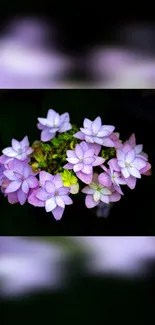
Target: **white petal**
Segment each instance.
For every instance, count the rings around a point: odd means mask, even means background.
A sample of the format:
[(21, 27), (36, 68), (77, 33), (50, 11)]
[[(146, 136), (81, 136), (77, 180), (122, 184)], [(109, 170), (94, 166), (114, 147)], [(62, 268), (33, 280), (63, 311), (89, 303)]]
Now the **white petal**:
[(55, 198), (53, 197), (49, 199), (48, 199), (45, 204), (46, 213), (47, 212), (49, 212), (53, 210), (56, 206)]
[(3, 150), (2, 151), (3, 154), (9, 157), (16, 157), (17, 155), (17, 153), (12, 147), (8, 147)]
[(56, 200), (57, 205), (62, 208), (66, 207), (65, 206), (65, 204), (63, 200), (60, 196), (56, 196), (55, 200)]
[(136, 168), (132, 167), (128, 167), (128, 170), (131, 175), (137, 178), (141, 178), (141, 176), (139, 172)]
[(93, 193), (93, 198), (95, 202), (99, 201), (100, 199), (101, 194), (100, 193), (99, 191), (95, 191), (94, 195)]
[(129, 173), (127, 168), (125, 167), (124, 169), (123, 167), (121, 171), (124, 177), (127, 178), (130, 176), (130, 173)]

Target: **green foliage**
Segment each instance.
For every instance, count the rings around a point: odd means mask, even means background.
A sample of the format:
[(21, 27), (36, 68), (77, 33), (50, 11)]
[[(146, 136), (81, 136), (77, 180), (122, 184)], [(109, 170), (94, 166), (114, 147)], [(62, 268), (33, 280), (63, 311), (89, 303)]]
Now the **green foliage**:
[(73, 136), (78, 130), (78, 128), (74, 125), (73, 125), (71, 130), (68, 131), (57, 135), (52, 140), (47, 143), (46, 143), (39, 141), (35, 141), (31, 147), (35, 150), (34, 151), (31, 155), (31, 160), (30, 164), (35, 172), (41, 169), (53, 174), (57, 174), (58, 173), (63, 172), (63, 167), (67, 161), (66, 160), (66, 151), (70, 149), (74, 151), (76, 144), (80, 142), (79, 140), (73, 137)]
[(101, 155), (105, 160), (108, 160), (115, 157), (116, 155), (116, 150), (113, 148), (104, 148), (103, 150), (102, 148)]

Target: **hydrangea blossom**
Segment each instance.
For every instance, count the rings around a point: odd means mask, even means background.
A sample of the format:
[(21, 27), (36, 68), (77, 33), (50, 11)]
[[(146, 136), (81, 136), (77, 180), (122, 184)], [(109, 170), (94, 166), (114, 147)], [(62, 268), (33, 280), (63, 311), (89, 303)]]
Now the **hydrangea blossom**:
[[(40, 178), (40, 187), (42, 187), (35, 191), (35, 197), (39, 200), (43, 202), (45, 207), (46, 212), (52, 212), (53, 216), (57, 220), (61, 219), (62, 216), (64, 211), (65, 205), (69, 205), (73, 203), (72, 199), (68, 196), (70, 188), (69, 187), (65, 187), (64, 188), (62, 179), (60, 175), (56, 175), (54, 176), (46, 172), (42, 171), (39, 176)], [(31, 204), (33, 203), (32, 194), (31, 195)], [(34, 201), (34, 206), (36, 203), (36, 201)]]
[(70, 120), (68, 112), (61, 115), (60, 115), (57, 113), (52, 109), (50, 109), (47, 114), (47, 117), (45, 118), (38, 118), (39, 123), (37, 125), (40, 130), (42, 130), (41, 135), (41, 141), (47, 142), (48, 141), (55, 137), (56, 132), (63, 133), (61, 132), (65, 132), (71, 129), (72, 127), (70, 123)]
[(110, 202), (119, 201), (121, 197), (121, 195), (117, 192), (115, 190), (112, 186), (110, 187), (109, 187), (102, 185), (101, 184), (99, 181), (99, 175), (96, 173), (94, 173), (93, 180), (89, 185), (82, 189), (82, 192), (86, 194), (85, 203), (87, 208), (92, 208), (96, 206), (101, 202), (107, 203), (108, 204)]
[(122, 189), (121, 189), (120, 185), (126, 185), (126, 181), (122, 178), (122, 176), (120, 172), (116, 172), (111, 165), (110, 163), (109, 166), (109, 170), (105, 165), (101, 166), (104, 170), (105, 172), (100, 174), (98, 179), (101, 184), (108, 187), (114, 186), (113, 187), (116, 191), (122, 195), (123, 195)]
[(109, 136), (111, 135), (115, 128), (114, 126), (108, 125), (102, 125), (102, 122), (100, 117), (98, 117), (93, 121), (92, 121), (86, 118), (84, 119), (83, 128), (80, 128), (80, 131), (73, 136), (79, 139), (84, 140), (90, 143), (95, 143), (108, 147), (114, 147), (114, 143), (110, 138)]
[(26, 201), (29, 193), (30, 188), (34, 188), (38, 185), (38, 181), (33, 172), (30, 166), (17, 159), (14, 159), (12, 168), (9, 169), (4, 171), (3, 173), (9, 181), (9, 183), (5, 190), (5, 194), (9, 195), (8, 196), (9, 202), (13, 201), (14, 204), (15, 200), (17, 202), (19, 201), (22, 206)]
[(20, 140), (20, 142), (15, 139), (12, 139), (12, 147), (8, 147), (2, 150), (3, 155), (0, 158), (0, 162), (3, 164), (7, 164), (15, 158), (20, 160), (23, 161), (29, 162), (30, 160), (30, 158), (28, 157), (33, 151), (33, 150), (29, 145), (28, 137), (26, 135), (21, 142)]
[(82, 143), (76, 145), (75, 150), (68, 150), (67, 153), (67, 158), (68, 164), (65, 165), (64, 168), (69, 169), (73, 169), (77, 177), (85, 183), (90, 184), (92, 180), (93, 176), (93, 168), (94, 166), (98, 166), (104, 163), (105, 160), (101, 157), (96, 156), (95, 153), (94, 149), (89, 149), (89, 147), (85, 141), (80, 142)]
[[(123, 195), (122, 186), (127, 186), (131, 189), (135, 188), (137, 180), (143, 175), (151, 175), (151, 165), (148, 160), (148, 155), (144, 153), (142, 144), (137, 145), (134, 132), (128, 140), (123, 143), (118, 132), (114, 132), (115, 127), (110, 125), (102, 125), (101, 117), (97, 117), (94, 121), (85, 118), (83, 128), (78, 129), (75, 125), (71, 125), (68, 112), (61, 115), (51, 109), (47, 113), (47, 118), (38, 118), (39, 122), (38, 127), (41, 131), (41, 141), (35, 141), (30, 148), (27, 135), (21, 142), (14, 139), (12, 141), (12, 146), (3, 150), (0, 159), (0, 186), (1, 191), (11, 204), (19, 202), (22, 206), (26, 201), (31, 205), (37, 207), (44, 207), (47, 212), (51, 212), (56, 220), (60, 220), (64, 212), (65, 206), (74, 203), (69, 195), (77, 195), (81, 192), (86, 194), (85, 203), (87, 208), (93, 208), (99, 204), (101, 205), (119, 201)], [(88, 184), (84, 188), (81, 183)]]

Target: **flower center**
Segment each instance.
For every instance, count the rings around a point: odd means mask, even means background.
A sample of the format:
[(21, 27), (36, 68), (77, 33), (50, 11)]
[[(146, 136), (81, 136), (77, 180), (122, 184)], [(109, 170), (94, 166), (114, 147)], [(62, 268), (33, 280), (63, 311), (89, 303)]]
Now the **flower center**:
[(21, 155), (22, 153), (22, 149), (20, 147), (18, 150), (18, 154)]
[(131, 167), (129, 168), (133, 167), (128, 163), (126, 161), (125, 166), (127, 167)]

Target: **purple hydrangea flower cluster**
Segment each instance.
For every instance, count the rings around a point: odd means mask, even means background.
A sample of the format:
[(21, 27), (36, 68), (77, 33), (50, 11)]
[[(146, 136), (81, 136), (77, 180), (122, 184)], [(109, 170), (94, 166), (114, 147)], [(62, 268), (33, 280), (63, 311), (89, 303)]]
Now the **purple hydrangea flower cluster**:
[[(111, 125), (102, 125), (102, 121), (99, 116), (93, 121), (85, 118), (83, 124), (79, 131), (73, 137), (79, 140), (75, 147), (66, 151), (66, 163), (62, 167), (66, 173), (63, 179), (61, 173), (51, 174), (43, 169), (40, 169), (35, 173), (30, 165), (33, 150), (29, 145), (28, 137), (27, 136), (20, 142), (12, 138), (12, 146), (4, 149), (0, 158), (0, 182), (1, 190), (8, 199), (9, 203), (13, 204), (19, 202), (22, 206), (26, 201), (36, 207), (44, 207), (47, 212), (51, 212), (56, 220), (60, 220), (64, 212), (65, 206), (73, 203), (70, 194), (73, 193), (70, 185), (76, 184), (76, 190), (82, 184), (81, 192), (86, 194), (85, 201), (86, 207), (90, 209), (96, 206), (101, 202), (107, 203), (119, 201), (124, 194), (122, 188), (125, 185), (131, 189), (135, 188), (137, 180), (141, 178), (141, 175), (151, 175), (151, 165), (148, 160), (148, 155), (143, 152), (143, 145), (136, 144), (135, 134), (132, 134), (130, 138), (123, 143), (120, 139), (120, 133), (114, 132), (115, 127)], [(39, 123), (38, 127), (41, 131), (41, 142), (47, 142), (56, 137), (58, 133), (63, 133), (72, 129), (68, 112), (60, 115), (51, 108), (47, 114), (47, 118), (38, 118)], [(105, 159), (102, 150), (108, 148), (115, 150), (113, 156)], [(66, 181), (65, 177), (68, 177)], [(72, 180), (72, 184), (69, 180)]]

